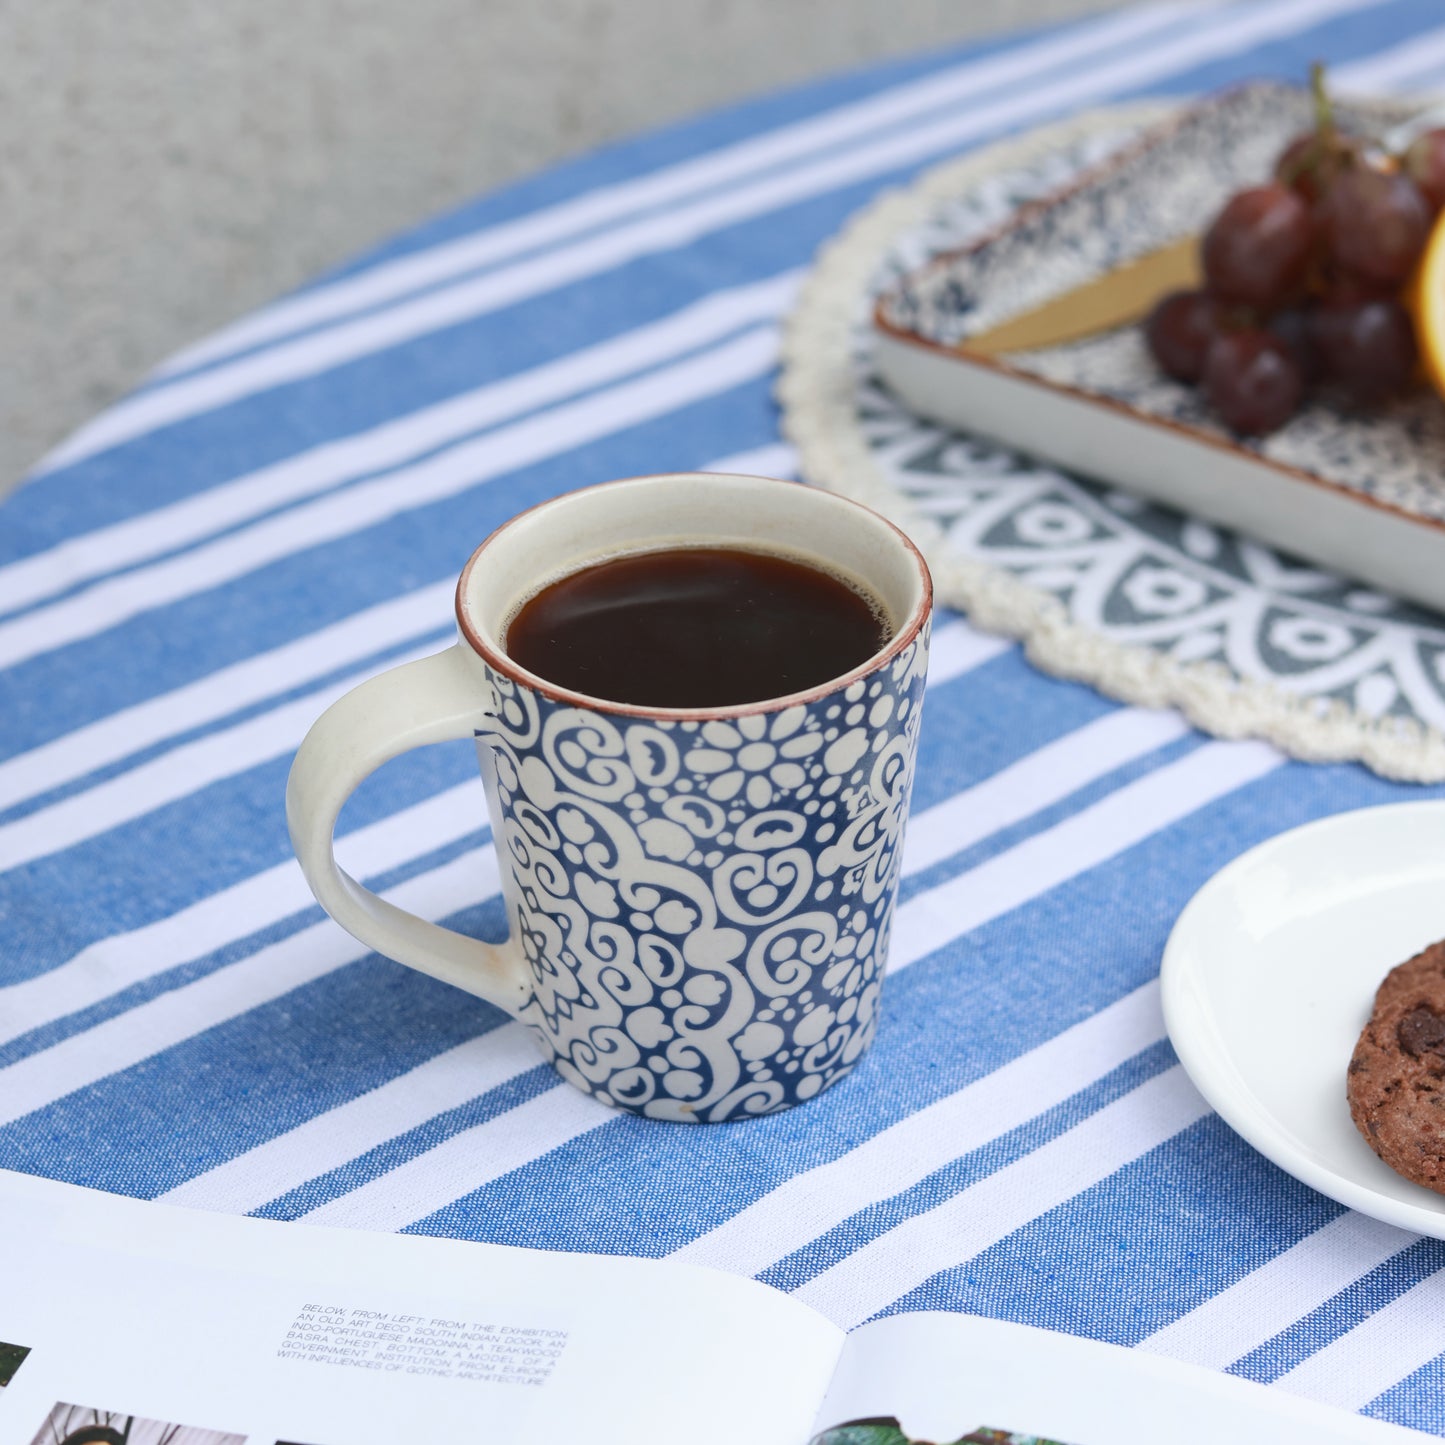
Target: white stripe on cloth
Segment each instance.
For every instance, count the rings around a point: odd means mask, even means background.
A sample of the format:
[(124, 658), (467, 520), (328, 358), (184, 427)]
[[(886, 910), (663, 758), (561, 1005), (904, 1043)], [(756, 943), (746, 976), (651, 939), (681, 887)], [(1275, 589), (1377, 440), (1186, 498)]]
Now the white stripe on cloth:
[[(838, 1211), (851, 1197), (860, 1208), (919, 1179), (980, 1143), (1029, 1119), (1123, 1062), (1162, 1034), (1156, 986), (1151, 983), (999, 1069), (892, 1126), (833, 1163), (801, 1174), (767, 1195), (765, 1218), (746, 1210), (673, 1256), (751, 1275), (820, 1234), (852, 1210)], [(489, 1072), (468, 1078), (472, 1047), (484, 1054), (487, 1041), (501, 1038), (501, 1030), (442, 1055), (416, 1070), (318, 1117), (168, 1192), (165, 1201), (228, 1212), (247, 1212), (411, 1129), (495, 1087)], [(517, 1072), (535, 1065), (539, 1057), (528, 1039)], [(521, 1046), (508, 1040), (499, 1052), (511, 1058)], [(415, 1075), (419, 1083), (413, 1092), (405, 1081)]]
[[(481, 1161), (491, 1158), (492, 1129), (504, 1130), (504, 1140), (511, 1140), (510, 1127), (494, 1119), (461, 1133), (327, 1205), (327, 1221), (379, 1228), (398, 1228), (434, 1213), (461, 1195), (446, 1195), (456, 1177), (458, 1167), (469, 1161), (474, 1170), (487, 1168)], [(559, 1104), (564, 1132), (553, 1136), (542, 1131), (539, 1120), (533, 1118), (532, 1157), (540, 1157), (578, 1135), (583, 1114), (575, 1108)], [(1161, 780), (1155, 796), (1135, 795), (1135, 807), (1147, 814), (1151, 805), (1169, 821), (1175, 820), (1169, 786), (1180, 763), (1161, 767), (1155, 777)], [(1239, 785), (1235, 772), (1221, 768), (1220, 796)], [(536, 1113), (544, 1112), (539, 1100), (561, 1092), (577, 1092), (561, 1082), (547, 1095), (538, 1096)], [(1060, 879), (1040, 878), (1034, 897), (1043, 894)], [(1078, 873), (1083, 873), (1098, 859), (1087, 857), (1078, 859)], [(1025, 842), (1003, 856), (1018, 855), (1030, 845)], [(890, 971), (914, 960), (890, 960)], [(960, 919), (957, 936), (966, 931), (970, 923)], [(980, 869), (962, 875), (963, 880), (976, 877)], [(1190, 783), (1189, 794), (1197, 798), (1197, 789)], [(1028, 877), (1027, 868), (1020, 867), (1020, 874)], [(1222, 747), (1248, 747), (1244, 743)]]
[(928, 662), (927, 683), (931, 689), (939, 686), (1014, 649), (1016, 645), (1011, 639), (979, 632), (965, 619), (958, 619), (935, 630), (931, 639)]
[(1046, 891), (1114, 857), (1148, 837), (1277, 768), (1285, 759), (1274, 747), (1257, 742), (1213, 741), (1131, 783), (1048, 829), (897, 907), (890, 947), (889, 969), (898, 969), (936, 951), (961, 933), (979, 928)]
[[(266, 946), (242, 960), (152, 998), (0, 1070), (0, 1127), (297, 989), (367, 955), (368, 951), (328, 919)], [(382, 894), (395, 905), (428, 918), (442, 918), (496, 894), (499, 884), (493, 850), (489, 847), (467, 851), (446, 864), (418, 875)]]
[(698, 470), (710, 473), (728, 473), (784, 479), (796, 477), (798, 470), (798, 452), (791, 443), (773, 442), (726, 455), (702, 466)]
[(427, 1202), (441, 1208), (619, 1117), (618, 1113), (572, 1087), (560, 1083), (484, 1123), (459, 1132), (379, 1176), (299, 1216), (306, 1222), (394, 1232), (433, 1212)]
[[(304, 1214), (305, 1222), (379, 1230), (397, 1230), (421, 1219), (487, 1184), (617, 1117), (568, 1085), (558, 1085), (513, 1111), (459, 1133), (383, 1175)], [(1005, 1130), (989, 1128), (991, 1121), (981, 1121), (979, 1144)], [(1003, 1126), (1007, 1129), (1027, 1120), (1027, 1115)]]
[(1279, 1377), (1274, 1383), (1282, 1388), (1343, 1409), (1359, 1410), (1445, 1351), (1445, 1271), (1436, 1271)]
[(362, 681), (383, 671), (438, 651), (436, 642), (399, 654), (232, 726), (180, 746), (8, 824), (0, 824), (0, 871), (9, 870), (99, 836), (297, 747), (312, 723), (327, 706)]
[(216, 670), (195, 681), (120, 710), (0, 762), (0, 811), (35, 798), (165, 741), (346, 668), (397, 645), (436, 635), (451, 623), (455, 581), (443, 581), (365, 609), (293, 641)]
[(154, 430), (397, 345), (651, 255), (689, 245), (713, 232), (910, 165), (993, 134), (1157, 81), (1171, 74), (1256, 45), (1333, 15), (1361, 8), (1374, 0), (1261, 0), (1246, 11), (1231, 11), (1229, 21), (1199, 34), (1177, 35), (1091, 66), (1066, 68), (1041, 87), (1020, 87), (964, 114), (865, 144), (620, 227), (392, 307), (139, 393), (103, 413), (42, 462), (42, 471), (64, 466)]
[(981, 1078), (875, 1134), (836, 1159), (793, 1176), (717, 1226), (672, 1253), (671, 1258), (754, 1277), (876, 1202), (904, 1193), (941, 1168), (1065, 1101), (1164, 1037), (1157, 982), (1149, 983)]
[[(291, 858), (153, 922), (91, 943), (64, 963), (32, 978), (0, 988), (0, 1046), (33, 1030), (94, 1005), (130, 987), (248, 937), (315, 905), (297, 863)], [(486, 806), (475, 782), (446, 790), (337, 839), (337, 858), (352, 876), (367, 880), (480, 831)], [(245, 958), (230, 967), (248, 966)]]
[(1191, 733), (1191, 727), (1178, 713), (1132, 709), (1109, 713), (1039, 749), (964, 792), (912, 818), (906, 830), (906, 864), (908, 872), (921, 871), (1038, 812), (1115, 770)]
[(1219, 0), (1203, 3), (1154, 6), (1113, 14), (982, 59), (970, 61), (629, 180), (602, 186), (512, 220), (390, 260), (277, 303), (172, 357), (156, 374), (167, 376), (388, 301), (645, 210), (662, 206), (914, 119), (926, 111), (973, 100), (986, 91), (1026, 82), (1054, 67), (1079, 65), (1104, 50), (1130, 44), (1217, 11)]
[(1329, 82), (1332, 91), (1341, 95), (1400, 90), (1415, 85), (1419, 79), (1433, 78), (1445, 64), (1445, 28), (1414, 35), (1404, 42), (1364, 59), (1337, 65), (1330, 69)]
[[(448, 578), (363, 610), (304, 636), (129, 707), (0, 762), (0, 811), (65, 785), (162, 742), (339, 671), (401, 643), (428, 640), (452, 626), (455, 581)], [(699, 470), (785, 477), (796, 472), (796, 451), (790, 445), (775, 443), (717, 459)], [(949, 627), (936, 634), (935, 645), (965, 646), (958, 630)], [(395, 657), (378, 666), (395, 665)]]
[(942, 1271), (962, 1265), (1021, 1228), (1112, 1175), (1170, 1139), (1210, 1111), (1177, 1064), (1026, 1155), (856, 1249), (792, 1293), (844, 1329), (852, 1329)]
[(1286, 1329), (1363, 1276), (1415, 1242), (1418, 1237), (1350, 1210), (1334, 1219), (1140, 1342), (1137, 1348), (1203, 1366), (1223, 1370)]
[(158, 557), (366, 475), (379, 474), (495, 425), (678, 358), (752, 325), (775, 319), (790, 305), (803, 272), (795, 269), (761, 281), (719, 290), (673, 313), (557, 359), (459, 394), (360, 432), (319, 444), (180, 500), (78, 536), (0, 568), (0, 613), (26, 606), (100, 576)]
[(179, 555), (93, 585), (82, 592), (0, 624), (0, 667), (6, 667), (110, 629), (144, 612), (214, 588), (288, 556), (356, 532), (419, 507), (460, 494), (496, 478), (717, 395), (764, 375), (777, 359), (777, 330), (761, 326), (665, 369), (561, 405), (457, 445), (420, 462), (284, 511)]
[[(312, 899), (294, 860), (274, 867), (151, 924), (97, 941), (64, 963), (34, 978), (0, 989), (0, 1044), (108, 998), (124, 989), (253, 934), (311, 905)], [(353, 876), (365, 879), (401, 866), (477, 831), (484, 820), (484, 802), (475, 782), (455, 786), (343, 837), (336, 845), (340, 861)], [(1010, 644), (975, 632), (961, 620), (938, 631), (930, 664), (930, 685), (938, 687), (993, 658)], [(447, 913), (481, 901), (490, 894), (454, 900)], [(490, 877), (496, 866), (485, 848), (482, 875)], [(359, 946), (343, 963), (365, 956), (367, 950)], [(327, 931), (322, 924), (310, 936), (319, 937)], [(250, 966), (244, 958), (231, 968)]]
[(380, 1143), (397, 1138), (442, 1115), (463, 1106), (538, 1066), (548, 1067), (536, 1041), (523, 1025), (510, 1022), (444, 1052), (423, 1064), (256, 1147), (158, 1196), (167, 1203), (231, 1213), (247, 1213), (365, 1155)]

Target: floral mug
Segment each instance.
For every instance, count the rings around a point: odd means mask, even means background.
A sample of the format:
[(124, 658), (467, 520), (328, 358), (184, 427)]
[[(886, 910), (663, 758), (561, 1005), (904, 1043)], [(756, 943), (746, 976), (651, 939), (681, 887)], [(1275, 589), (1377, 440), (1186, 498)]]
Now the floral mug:
[[(672, 474), (619, 481), (566, 494), (513, 518), (484, 541), (464, 567), (457, 590), (458, 643), (364, 682), (325, 711), (301, 745), (288, 780), (287, 811), (294, 846), (311, 891), (337, 922), (375, 950), (490, 1001), (527, 1025), (563, 1078), (605, 1103), (654, 1119), (715, 1122), (769, 1113), (810, 1099), (849, 1071), (874, 1037), (919, 727), (932, 597), (927, 565), (906, 537), (882, 517), (853, 502), (791, 482), (718, 474)], [(515, 664), (504, 650), (505, 627), (520, 603), (552, 580), (611, 555), (684, 545), (782, 551), (860, 580), (888, 611), (890, 640), (853, 672), (802, 693), (744, 705), (688, 710), (625, 705), (565, 690)], [(342, 803), (383, 762), (417, 746), (454, 738), (476, 738), (511, 931), (507, 943), (490, 944), (413, 916), (363, 888), (336, 866), (331, 838)]]

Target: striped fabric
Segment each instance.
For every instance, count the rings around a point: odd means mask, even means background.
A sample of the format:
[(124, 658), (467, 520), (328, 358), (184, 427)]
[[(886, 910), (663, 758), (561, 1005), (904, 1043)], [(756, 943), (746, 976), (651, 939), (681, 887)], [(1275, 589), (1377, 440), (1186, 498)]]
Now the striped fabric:
[[(1293, 765), (1262, 744), (1217, 741), (1032, 671), (1014, 648), (941, 618), (881, 1037), (857, 1074), (807, 1108), (748, 1124), (691, 1130), (614, 1116), (556, 1080), (513, 1025), (486, 1006), (361, 949), (311, 904), (287, 843), (281, 799), (291, 751), (325, 703), (372, 672), (447, 641), (451, 583), (475, 541), (516, 510), (570, 488), (626, 474), (706, 466), (788, 474), (769, 393), (779, 320), (815, 247), (878, 190), (962, 149), (1086, 105), (1332, 64), (1341, 85), (1419, 92), (1445, 83), (1445, 11), (1433, 0), (1178, 0), (869, 70), (707, 117), (558, 168), (445, 217), (191, 349), (53, 453), (0, 520), (0, 1165), (138, 1196), (268, 1217), (695, 1261), (762, 1278), (850, 1326), (882, 1312), (928, 1307), (972, 1311), (1155, 1350), (1445, 1434), (1445, 1248), (1346, 1212), (1274, 1169), (1209, 1114), (1163, 1039), (1155, 976), (1166, 932), (1192, 892), (1239, 851), (1289, 826), (1339, 810), (1422, 795), (1352, 768)], [(342, 862), (404, 906), (495, 936), (504, 926), (474, 760), (462, 746), (410, 756), (367, 785), (343, 818)]]

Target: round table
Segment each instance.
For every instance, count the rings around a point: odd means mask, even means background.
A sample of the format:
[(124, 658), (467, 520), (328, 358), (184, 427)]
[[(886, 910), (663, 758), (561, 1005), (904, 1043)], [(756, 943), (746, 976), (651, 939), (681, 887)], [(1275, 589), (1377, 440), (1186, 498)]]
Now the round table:
[[(1428, 90), (1443, 46), (1431, 0), (1237, 0), (1146, 7), (871, 69), (751, 103), (574, 161), (431, 223), (191, 349), (60, 447), (0, 512), (0, 1166), (200, 1208), (554, 1248), (677, 1257), (759, 1277), (851, 1325), (882, 1311), (966, 1310), (1167, 1353), (1426, 1430), (1445, 1431), (1445, 1248), (1345, 1211), (1276, 1170), (1207, 1111), (1164, 1041), (1156, 993), (1160, 950), (1179, 909), (1208, 877), (1247, 847), (1301, 821), (1376, 803), (1445, 794), (1388, 783), (1358, 767), (1293, 764), (1262, 743), (1216, 741), (1032, 670), (1014, 646), (940, 616), (884, 1016), (876, 1046), (851, 1078), (804, 1108), (740, 1125), (688, 1129), (614, 1115), (563, 1084), (492, 1008), (360, 948), (313, 905), (290, 854), (281, 799), (293, 748), (324, 705), (368, 674), (447, 643), (453, 580), (474, 545), (507, 516), (560, 491), (627, 474), (703, 468), (790, 475), (771, 394), (778, 324), (814, 251), (858, 206), (944, 156), (1083, 106), (1344, 62), (1359, 82)], [(341, 861), (406, 907), (494, 937), (506, 930), (473, 755), (445, 746), (388, 766), (343, 816)]]

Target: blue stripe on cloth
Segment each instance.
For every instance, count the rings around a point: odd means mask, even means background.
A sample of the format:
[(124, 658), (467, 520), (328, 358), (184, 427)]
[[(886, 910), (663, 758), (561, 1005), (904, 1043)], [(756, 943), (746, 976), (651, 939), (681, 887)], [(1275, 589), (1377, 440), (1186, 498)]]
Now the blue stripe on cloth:
[[(1445, 1242), (1429, 1239), (1417, 1241), (1352, 1283), (1279, 1334), (1250, 1351), (1233, 1364), (1228, 1372), (1263, 1383), (1270, 1383), (1425, 1278), (1445, 1267)], [(1402, 1244), (1409, 1237), (1402, 1234)]]
[(556, 1074), (549, 1065), (540, 1061), (534, 1068), (455, 1108), (435, 1115), (423, 1124), (396, 1136), (339, 1168), (309, 1180), (252, 1212), (259, 1217), (284, 1220), (298, 1219), (311, 1210), (382, 1175), (466, 1129), (482, 1125), (556, 1087)]
[[(791, 1293), (841, 1258), (1028, 1154), (1175, 1064), (1176, 1060), (1167, 1043), (1159, 1041), (1072, 1095), (1069, 1099), (990, 1141), (987, 1145), (955, 1159), (908, 1190), (867, 1207), (759, 1274), (760, 1281)], [(925, 1308), (968, 1308), (962, 1304), (930, 1305)]]
[[(378, 649), (334, 667), (327, 667), (293, 686), (280, 686), (259, 700), (218, 713), (208, 721), (194, 726), (179, 726), (157, 741), (139, 744), (114, 761), (72, 774), (62, 783), (34, 793), (9, 808), (0, 808), (0, 828), (81, 792), (88, 790), (176, 749), (232, 729), (263, 716), (284, 705), (312, 695), (330, 685), (356, 681), (359, 676), (384, 669), (417, 644), (439, 651), (453, 640), (456, 625), (449, 623), (426, 631), (407, 641)], [(224, 695), (217, 701), (224, 707)]]
[(981, 842), (965, 849), (930, 867), (902, 879), (898, 897), (902, 903), (972, 869), (1035, 836), (1046, 831), (1092, 804), (1103, 800), (1129, 783), (1140, 780), (1166, 763), (1176, 761), (1199, 746), (1199, 735), (1191, 734), (1180, 740), (1149, 752), (1139, 758), (1108, 773), (1099, 780), (1069, 793), (1057, 802), (1042, 808), (1021, 821), (1002, 828)]
[[(1091, 979), (1074, 999), (1053, 999), (1021, 1018), (1009, 980), (955, 973), (942, 1001), (914, 969), (888, 983), (884, 1006), (886, 1023), (859, 1069), (819, 1100), (824, 1105), (807, 1121), (783, 1113), (716, 1140), (677, 1130), (649, 1131), (644, 1121), (619, 1117), (496, 1182), (445, 1204), (410, 1226), (412, 1231), (534, 1247), (645, 1255), (665, 1255), (725, 1220), (794, 1174), (836, 1159), (868, 1137), (977, 1079), (1063, 1028), (1092, 1004), (1113, 1002), (1107, 983)], [(980, 1044), (964, 1051), (945, 1043), (960, 1021), (959, 993), (968, 993), (968, 1021), (980, 1034)]]
[(1297, 81), (1313, 59), (1335, 66), (1363, 60), (1421, 32), (1436, 28), (1445, 17), (1433, 0), (1386, 0), (1340, 15), (1311, 30), (1282, 37), (1254, 48), (1243, 65), (1237, 57), (1226, 57), (1195, 68), (1190, 76), (1191, 88), (1200, 94), (1257, 77), (1281, 77)]
[(1445, 1355), (1441, 1355), (1413, 1372), (1398, 1384), (1372, 1401), (1362, 1413), (1392, 1423), (1445, 1436)]
[(374, 955), (201, 1034), (166, 1053), (60, 1099), (34, 1115), (0, 1129), (0, 1155), (9, 1167), (121, 1193), (151, 1197), (230, 1155), (421, 1064), (439, 1052), (499, 1026), (503, 1017), (491, 1006)]
[[(888, 1259), (891, 1239), (1128, 1109), (1177, 1079), (1150, 994), (1164, 940), (1185, 901), (1216, 870), (1253, 843), (1332, 811), (1445, 792), (1403, 788), (1349, 767), (1235, 768), (1248, 749), (1147, 729), (1107, 765), (1017, 805), (910, 874), (902, 907), (943, 888), (960, 918), (954, 938), (928, 933), (887, 984), (878, 1043), (854, 1075), (805, 1109), (720, 1131), (670, 1128), (594, 1110), (518, 1047), (522, 1034), (492, 1008), (352, 945), (298, 892), (280, 805), (290, 736), (236, 743), (286, 705), (448, 629), (444, 607), (372, 652), (310, 662), (228, 706), (223, 689), (197, 713), (70, 771), (0, 815), (0, 850), (18, 819), (40, 836), (68, 802), (115, 808), (86, 836), (0, 874), (0, 979), (55, 987), (31, 1028), (8, 1031), (0, 993), (0, 1116), (1, 1164), (145, 1197), (189, 1189), (212, 1206), (553, 1248), (663, 1255), (700, 1240), (799, 1294), (856, 1271), (873, 1310), (956, 1308), (1131, 1343), (1179, 1321), (1339, 1216), (1338, 1208), (1270, 1166), (1213, 1117), (1179, 1125), (1057, 1204), (1017, 1198), (988, 1245), (950, 1259), (947, 1239), (922, 1282)], [(679, 403), (666, 390), (682, 365), (708, 365), (770, 319), (753, 305), (649, 354), (417, 442), (414, 455), (358, 460), (315, 483), (120, 561), (57, 574), (0, 627), (0, 647), (63, 613), (54, 601), (107, 575), (158, 586), (176, 557), (198, 559), (199, 577), (133, 616), (115, 615), (0, 673), (0, 762), (181, 688), (453, 577), (476, 539), (527, 504), (615, 475), (693, 467), (777, 441), (768, 357)], [(765, 209), (476, 315), (439, 314), (427, 330), (119, 442), (26, 486), (3, 510), (0, 565), (145, 514), (277, 461), (597, 345), (795, 267), (878, 189), (957, 149), (943, 146), (818, 192), (781, 194)], [(971, 60), (1024, 54), (1032, 38), (1013, 36), (832, 79), (615, 146), (483, 198), (317, 280), (302, 300), (469, 237), (855, 103), (896, 94)], [(432, 913), (486, 937), (505, 925), (489, 879), (474, 759), (459, 748), (429, 750), (386, 768), (349, 807), (343, 831), (369, 830), (374, 886), (437, 892)], [(1082, 687), (1036, 675), (1014, 648), (930, 691), (914, 806), (920, 817), (1017, 766), (1042, 774), (1049, 744), (1133, 718)], [(637, 207), (320, 320), (300, 323), (147, 387), (145, 397), (287, 354), (287, 345), (367, 317), (385, 323), (422, 297), (450, 305), (450, 287), (721, 195), (968, 113), (998, 94), (978, 90), (686, 195)], [(1180, 53), (1171, 72), (1118, 87), (1115, 96), (1204, 89), (1259, 73), (1299, 77), (1309, 60), (1359, 61), (1441, 23), (1434, 0), (1386, 0), (1326, 16), (1299, 4), (1295, 31), (1212, 59)], [(1274, 1380), (1440, 1267), (1434, 1243), (1328, 1282), (1297, 1321), (1263, 1341), (1241, 1320), (1237, 1373)], [(493, 446), (525, 417), (556, 430), (581, 398), (615, 398), (628, 383), (658, 411), (464, 475), (449, 496), (416, 492), (417, 463), (474, 436)], [(1031, 850), (1063, 828), (1095, 848), (1115, 797), (1158, 813), (1157, 830), (1055, 882), (1030, 880)], [(1109, 63), (1284, 12), (1280, 4), (1206, 9), (1102, 54)], [(999, 1071), (1037, 1048), (1051, 1061), (1041, 1101), (958, 1120)], [(1369, 1414), (1444, 1431), (1438, 1359), (1378, 1396)], [(799, 1237), (786, 1236), (778, 1190), (819, 1170), (851, 1187), (881, 1160), (881, 1183), (841, 1190)], [(238, 546), (266, 515), (293, 533), (232, 577), (208, 571), (218, 537)], [(396, 506), (304, 542), (295, 531), (332, 506), (349, 515), (392, 477)], [(184, 790), (162, 806), (128, 805), (115, 788), (173, 764)], [(391, 820), (424, 802), (466, 814), (445, 839)], [(1221, 795), (1176, 817), (1169, 789), (1214, 767)], [(1070, 67), (1059, 62), (1009, 92), (1045, 104)], [(207, 739), (237, 751), (201, 778), (182, 771)], [(189, 948), (176, 912), (211, 909)], [(1138, 22), (1126, 12), (1045, 36)]]
[(1099, 1184), (1030, 1223), (980, 1255), (934, 1277), (893, 1304), (884, 1313), (934, 1309), (952, 1310), (1038, 1325), (1129, 1346), (1292, 1245), (1340, 1212), (1338, 1206), (1272, 1167), (1213, 1116), (1199, 1122)]
[[(241, 964), (269, 946), (323, 922), (325, 916), (318, 906), (307, 906), (242, 936), (230, 939), (221, 947), (202, 952), (171, 965), (160, 962), (140, 980), (105, 996), (100, 1001), (64, 1014), (0, 1044), (0, 1069), (87, 1031), (161, 995), (183, 987), (234, 964)], [(476, 852), (490, 842), (490, 828), (481, 828), (445, 846), (418, 854), (403, 865), (360, 878), (372, 891), (383, 892)], [(471, 910), (452, 926), (488, 925), (494, 938), (504, 934), (500, 912), (491, 907), (472, 916)], [(368, 957), (358, 948), (358, 962)]]
[[(914, 814), (977, 784), (1048, 743), (1116, 710), (1117, 706), (1083, 685), (1044, 676), (1026, 662), (1018, 649), (1014, 649), (970, 672), (946, 688), (930, 687), (921, 736), (912, 803)], [(944, 697), (949, 705), (946, 719), (933, 704)], [(945, 614), (940, 613), (934, 628), (942, 624)]]
[[(430, 405), (548, 362), (668, 316), (720, 288), (732, 272), (739, 283), (765, 279), (808, 260), (813, 248), (876, 189), (868, 184), (849, 190), (845, 199), (831, 197), (721, 233), (663, 258), (649, 258), (473, 320), (446, 324), (412, 341), (332, 367), (320, 374), (256, 394), (145, 435), (48, 477), (44, 488), (23, 488), (14, 499), (17, 505), (40, 493), (52, 508), (69, 496), (71, 509), (85, 496), (91, 525), (103, 525), (165, 505), (205, 487), (240, 476), (321, 443), (361, 432)], [(106, 492), (102, 472), (127, 479), (126, 487)], [(802, 243), (794, 239), (793, 225), (806, 226)]]
[[(291, 759), (288, 752), (60, 852), (0, 875), (0, 950), (7, 982), (19, 982), (57, 965), (97, 939), (154, 922), (293, 857), (284, 817), (279, 808)], [(373, 823), (422, 798), (476, 778), (475, 754), (462, 749), (434, 748), (400, 757), (360, 787), (344, 813), (343, 831)], [(484, 801), (477, 787), (477, 824), (484, 822)], [(178, 856), (192, 860), (186, 869), (176, 867)], [(68, 900), (84, 906), (60, 912)], [(77, 879), (86, 884), (77, 901)]]

